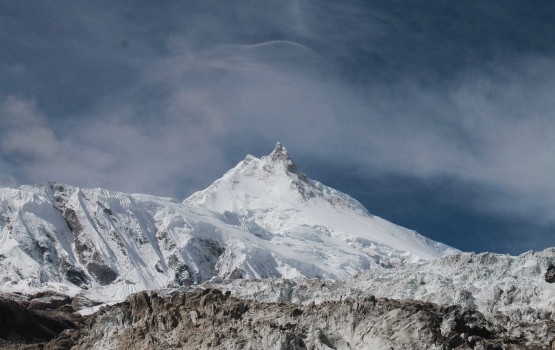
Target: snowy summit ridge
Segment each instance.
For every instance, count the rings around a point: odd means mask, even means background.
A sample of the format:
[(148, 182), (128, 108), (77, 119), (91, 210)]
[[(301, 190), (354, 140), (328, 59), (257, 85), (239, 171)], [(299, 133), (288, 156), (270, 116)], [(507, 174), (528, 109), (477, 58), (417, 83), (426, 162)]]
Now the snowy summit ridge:
[(278, 142), (272, 153), (260, 159), (249, 155), (245, 159), (206, 189), (198, 192), (186, 199), (184, 203), (197, 207), (201, 207), (224, 214), (230, 212), (237, 214), (245, 221), (255, 223), (276, 237), (294, 237), (303, 242), (317, 236), (318, 242), (339, 246), (346, 245), (371, 257), (367, 264), (387, 266), (436, 258), (457, 251), (447, 246), (430, 240), (418, 234), (372, 215), (357, 201), (351, 197), (307, 177), (292, 160), (285, 147)]
[(221, 212), (238, 210), (243, 211), (247, 208), (258, 209), (262, 206), (272, 205), (276, 207), (286, 208), (298, 203), (307, 203), (319, 198), (329, 202), (333, 205), (351, 208), (353, 210), (368, 214), (367, 210), (357, 201), (349, 196), (308, 178), (291, 158), (285, 147), (279, 142), (270, 154), (259, 159), (251, 155), (248, 156), (205, 190), (197, 192), (184, 201), (185, 203), (201, 206)]
[(259, 279), (268, 277), (341, 279), (350, 277), (361, 271), (376, 268), (380, 269), (429, 260), (452, 253), (456, 250), (375, 216), (370, 215), (361, 204), (349, 196), (308, 178), (291, 159), (285, 147), (278, 143), (270, 155), (260, 158), (249, 156), (206, 189), (194, 194), (182, 203), (172, 199), (138, 194), (128, 194), (100, 189), (84, 189), (56, 183), (0, 189), (0, 291), (25, 291), (53, 289), (69, 293), (83, 292), (93, 298), (101, 300), (119, 300), (136, 291), (194, 284), (213, 279)]

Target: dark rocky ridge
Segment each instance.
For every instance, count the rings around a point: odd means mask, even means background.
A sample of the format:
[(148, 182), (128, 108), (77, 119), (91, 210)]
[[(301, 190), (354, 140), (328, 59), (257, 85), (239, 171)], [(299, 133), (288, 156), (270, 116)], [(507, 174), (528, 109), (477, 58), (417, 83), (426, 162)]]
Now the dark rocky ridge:
[(545, 274), (545, 281), (549, 283), (555, 283), (555, 266), (551, 265), (552, 266), (549, 266)]
[[(50, 188), (54, 194), (55, 202), (54, 206), (61, 214), (67, 225), (74, 237), (75, 249), (79, 260), (86, 268), (90, 275), (94, 277), (99, 284), (104, 286), (109, 284), (115, 280), (118, 276), (117, 272), (107, 266), (102, 257), (95, 249), (89, 237), (85, 234), (81, 223), (75, 210), (67, 206), (67, 190), (62, 184), (50, 184)], [(86, 275), (80, 269), (68, 263), (69, 267), (65, 273), (67, 280), (79, 286), (85, 285), (90, 282)], [(103, 208), (103, 212), (110, 216), (112, 212), (107, 212), (106, 208)]]
[[(531, 344), (524, 338), (513, 339), (505, 333), (503, 328), (490, 323), (477, 311), (454, 306), (439, 306), (435, 304), (417, 301), (401, 301), (371, 297), (360, 300), (348, 299), (337, 302), (327, 302), (317, 305), (298, 305), (291, 303), (263, 303), (237, 299), (216, 289), (205, 289), (191, 292), (174, 291), (163, 294), (142, 292), (131, 296), (124, 302), (113, 306), (103, 307), (95, 314), (73, 323), (74, 327), (68, 327), (56, 338), (42, 344), (26, 345), (28, 349), (145, 349), (389, 349), (549, 349), (551, 344)], [(543, 330), (553, 336), (553, 327)], [(39, 318), (30, 320), (40, 322)]]
[(300, 181), (307, 182), (308, 180), (307, 176), (303, 173), (302, 173), (297, 165), (290, 157), (285, 147), (279, 142), (278, 142), (272, 152), (269, 156), (272, 160), (281, 162), (285, 164), (285, 168), (287, 172), (297, 175), (297, 176)]
[(44, 292), (29, 296), (16, 294), (0, 295), (0, 349), (10, 349), (41, 348), (42, 344), (56, 338), (57, 344), (62, 344), (60, 335), (67, 331), (74, 330), (83, 326), (84, 318), (73, 311), (83, 305), (83, 300), (53, 293)]

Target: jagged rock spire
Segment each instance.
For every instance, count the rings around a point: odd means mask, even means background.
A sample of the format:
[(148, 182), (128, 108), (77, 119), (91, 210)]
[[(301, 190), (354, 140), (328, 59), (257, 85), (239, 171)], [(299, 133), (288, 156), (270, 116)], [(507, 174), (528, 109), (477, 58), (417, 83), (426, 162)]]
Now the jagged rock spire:
[(286, 148), (279, 142), (277, 142), (275, 148), (269, 156), (273, 161), (280, 161), (284, 163), (286, 172), (291, 173), (297, 174), (301, 180), (307, 180), (306, 175), (301, 172), (296, 164), (292, 160), (289, 155)]
[(272, 160), (290, 160), (287, 150), (280, 142), (277, 142), (275, 147), (270, 156)]

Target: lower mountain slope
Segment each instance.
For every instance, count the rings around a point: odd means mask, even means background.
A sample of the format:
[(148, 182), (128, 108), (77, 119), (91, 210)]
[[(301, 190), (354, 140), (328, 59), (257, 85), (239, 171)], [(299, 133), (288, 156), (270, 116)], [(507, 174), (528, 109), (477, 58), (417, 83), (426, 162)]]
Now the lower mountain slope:
[(340, 301), (328, 301), (318, 304), (300, 305), (286, 302), (268, 303), (239, 299), (229, 293), (216, 289), (198, 289), (191, 291), (162, 291), (158, 293), (141, 292), (131, 296), (126, 301), (116, 305), (103, 307), (96, 313), (67, 324), (58, 337), (32, 341), (19, 338), (3, 343), (7, 349), (99, 349), (227, 349), (274, 349), (278, 350), (331, 349), (343, 350), (362, 349), (385, 350), (509, 349), (516, 350), (536, 350), (549, 348), (549, 341), (555, 334), (554, 324), (540, 329), (533, 324), (522, 326), (522, 335), (514, 336), (503, 327), (488, 320), (478, 311), (458, 306), (443, 306), (425, 302), (369, 297), (360, 299), (346, 298)]
[(547, 347), (555, 337), (552, 330), (555, 325), (555, 248), (550, 248), (540, 252), (529, 252), (516, 256), (491, 253), (466, 253), (456, 254), (420, 264), (410, 264), (389, 269), (373, 270), (365, 271), (349, 279), (338, 281), (270, 279), (258, 282), (237, 280), (206, 284), (207, 287), (233, 291), (235, 296), (261, 302), (292, 302), (296, 304), (308, 305), (341, 300), (347, 298), (362, 299), (370, 297), (383, 297), (401, 300), (419, 300), (445, 306), (454, 305), (470, 310), (478, 311), (491, 323), (504, 329), (505, 334), (513, 338), (523, 338), (535, 344), (542, 344)]

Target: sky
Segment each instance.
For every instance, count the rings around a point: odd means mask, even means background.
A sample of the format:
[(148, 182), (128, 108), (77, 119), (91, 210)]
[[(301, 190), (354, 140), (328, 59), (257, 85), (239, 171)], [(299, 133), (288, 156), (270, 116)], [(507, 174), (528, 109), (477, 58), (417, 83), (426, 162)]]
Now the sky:
[(299, 166), (308, 176), (355, 197), (372, 213), (465, 251), (491, 251), (514, 254), (555, 246), (555, 3), (551, 1), (471, 1), (439, 0), (417, 1), (240, 0), (236, 1), (0, 1), (0, 187), (55, 181), (83, 187), (102, 187), (118, 191), (159, 195), (181, 199), (207, 186), (250, 153), (258, 157), (270, 153), (277, 140), (283, 143)]

